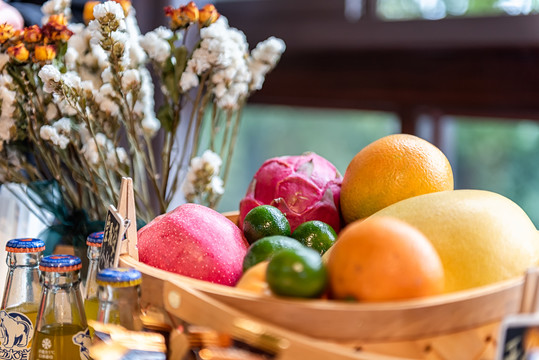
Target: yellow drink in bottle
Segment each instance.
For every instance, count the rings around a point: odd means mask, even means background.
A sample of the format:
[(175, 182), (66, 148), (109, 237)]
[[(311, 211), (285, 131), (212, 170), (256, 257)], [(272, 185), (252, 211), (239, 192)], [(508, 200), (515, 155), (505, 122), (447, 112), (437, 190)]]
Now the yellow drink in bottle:
[(43, 240), (38, 239), (26, 238), (24, 239), (13, 239), (6, 242), (7, 262), (9, 269), (0, 314), (0, 320), (2, 327), (0, 342), (0, 359), (7, 359), (28, 360), (32, 343), (32, 338), (37, 317), (41, 287), (39, 280), (39, 271), (38, 267), (42, 252), (45, 248)]
[[(31, 359), (40, 360), (58, 360), (81, 359), (81, 346), (77, 342), (87, 336), (88, 330), (77, 324), (52, 324), (44, 326), (41, 330), (36, 332), (32, 349)], [(86, 342), (82, 341), (84, 345), (90, 345)]]
[(93, 298), (89, 299), (86, 299), (84, 303), (85, 312), (86, 314), (87, 320), (97, 320), (97, 316), (99, 304), (98, 298)]
[(34, 360), (89, 360), (89, 348), (91, 344), (90, 333), (86, 319), (80, 286), (80, 269), (82, 265), (80, 258), (70, 255), (52, 255), (43, 258), (40, 263), (41, 276), (43, 285), (42, 298), (38, 312), (33, 340), (32, 348), (29, 359)]
[(29, 319), (33, 326), (35, 325), (37, 316), (38, 306), (37, 304), (22, 304), (22, 305), (10, 308), (5, 309), (5, 312), (9, 314), (14, 313), (18, 313), (23, 314)]

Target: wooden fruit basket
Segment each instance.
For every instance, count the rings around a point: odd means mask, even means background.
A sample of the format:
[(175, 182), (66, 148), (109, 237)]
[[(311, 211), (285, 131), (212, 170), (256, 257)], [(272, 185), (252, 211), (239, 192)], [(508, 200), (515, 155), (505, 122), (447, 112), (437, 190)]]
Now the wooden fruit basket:
[[(144, 274), (143, 285), (143, 301), (163, 307), (163, 302), (155, 299), (155, 294), (171, 286), (192, 290), (208, 299), (214, 301), (227, 311), (237, 311), (260, 320), (267, 324), (313, 339), (344, 345), (363, 354), (373, 353), (419, 359), (494, 359), (500, 322), (506, 315), (521, 312), (524, 277), (474, 289), (416, 300), (380, 303), (350, 303), (328, 300), (294, 300), (258, 295), (242, 290), (181, 276), (137, 262), (137, 254), (130, 253), (122, 255), (120, 265), (136, 268)], [(227, 213), (227, 218), (237, 222), (237, 213)], [(129, 249), (135, 248), (130, 244)]]

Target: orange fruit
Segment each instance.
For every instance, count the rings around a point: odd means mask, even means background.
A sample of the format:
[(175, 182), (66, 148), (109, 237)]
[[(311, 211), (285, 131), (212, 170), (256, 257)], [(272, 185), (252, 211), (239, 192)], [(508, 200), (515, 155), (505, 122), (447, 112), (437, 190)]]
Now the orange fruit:
[(371, 143), (357, 153), (349, 164), (344, 175), (341, 189), (340, 200), (342, 214), (346, 223), (369, 216), (387, 206), (402, 200), (415, 196), (440, 191), (453, 190), (454, 186), (452, 168), (446, 156), (435, 146), (427, 141), (413, 135), (401, 134), (394, 134), (382, 138)]
[(236, 289), (237, 288), (245, 290), (250, 291), (257, 294), (264, 294), (269, 295), (271, 292), (268, 284), (266, 280), (266, 272), (268, 265), (269, 261), (263, 261), (249, 268), (242, 276), (236, 285)]
[(442, 263), (438, 254), (433, 246), (429, 241), (419, 230), (403, 221), (392, 217), (378, 217), (355, 222), (347, 226), (340, 234), (330, 253), (327, 265), (329, 275), (330, 291), (333, 297), (339, 299), (355, 299), (361, 301), (385, 301), (405, 299), (428, 296), (442, 293), (444, 289), (444, 272)]

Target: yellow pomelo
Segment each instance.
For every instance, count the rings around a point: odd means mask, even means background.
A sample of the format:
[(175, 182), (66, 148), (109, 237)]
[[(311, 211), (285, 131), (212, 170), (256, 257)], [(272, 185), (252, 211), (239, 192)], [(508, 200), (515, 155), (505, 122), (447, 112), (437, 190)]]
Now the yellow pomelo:
[(426, 194), (406, 199), (391, 205), (379, 211), (371, 216), (392, 216), (405, 221), (419, 229), (432, 243), (439, 254), (443, 264), (445, 273), (445, 292), (457, 291), (489, 284), (523, 275), (526, 269), (537, 264), (539, 257), (539, 233), (525, 212), (516, 204), (504, 196), (492, 192), (480, 190), (455, 190)]

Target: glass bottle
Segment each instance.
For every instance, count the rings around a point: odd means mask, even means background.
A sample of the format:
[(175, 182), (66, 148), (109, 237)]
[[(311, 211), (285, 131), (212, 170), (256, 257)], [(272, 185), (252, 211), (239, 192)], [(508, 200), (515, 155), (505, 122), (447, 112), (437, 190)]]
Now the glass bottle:
[(34, 334), (30, 360), (89, 360), (89, 347), (91, 342), (83, 305), (80, 284), (80, 270), (82, 266), (81, 259), (71, 255), (52, 255), (42, 258), (39, 267), (41, 271), (42, 293)]
[(143, 325), (141, 317), (140, 296), (140, 292), (141, 274), (138, 270), (125, 268), (109, 268), (100, 271), (97, 276), (99, 302), (99, 306), (97, 320), (104, 323), (108, 323), (120, 325), (129, 330), (138, 331), (143, 331)]
[(87, 239), (86, 244), (88, 245), (87, 254), (89, 261), (89, 266), (86, 281), (84, 295), (84, 304), (87, 320), (97, 320), (98, 304), (98, 285), (96, 280), (97, 278), (98, 265), (101, 246), (102, 245), (104, 232), (102, 231), (90, 234)]
[(41, 291), (39, 280), (39, 263), (42, 252), (45, 248), (44, 242), (39, 239), (26, 238), (9, 240), (6, 245), (8, 271), (3, 299), (0, 314), (0, 322), (3, 334), (0, 340), (0, 359), (28, 359), (34, 327), (35, 326)]

